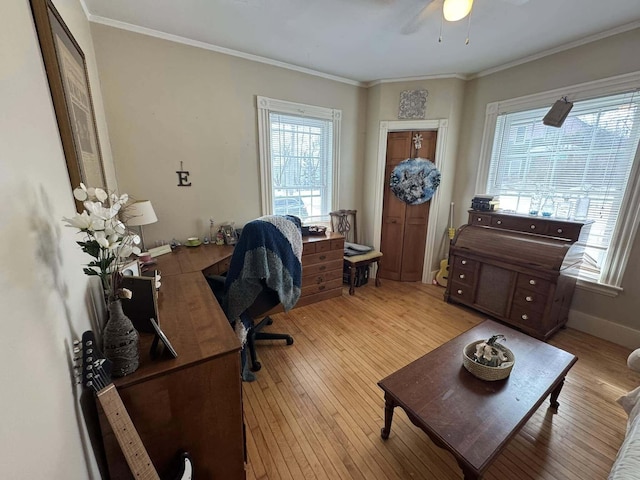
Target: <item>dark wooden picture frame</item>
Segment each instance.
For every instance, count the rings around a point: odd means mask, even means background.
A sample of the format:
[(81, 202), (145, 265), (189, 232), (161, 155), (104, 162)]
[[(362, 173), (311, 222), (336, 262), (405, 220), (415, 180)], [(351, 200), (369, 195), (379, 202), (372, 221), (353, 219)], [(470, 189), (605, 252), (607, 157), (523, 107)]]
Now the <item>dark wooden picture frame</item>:
[(87, 186), (106, 188), (106, 182), (85, 58), (84, 54), (56, 9), (50, 0), (30, 0), (33, 15), (61, 138), (62, 144), (72, 189), (76, 187), (82, 182)]

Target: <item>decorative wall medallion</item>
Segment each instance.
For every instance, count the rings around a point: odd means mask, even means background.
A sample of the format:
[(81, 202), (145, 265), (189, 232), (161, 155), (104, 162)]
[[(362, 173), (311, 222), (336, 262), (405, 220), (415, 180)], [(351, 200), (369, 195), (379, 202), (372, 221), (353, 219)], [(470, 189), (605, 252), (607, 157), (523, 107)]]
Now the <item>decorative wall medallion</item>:
[(440, 183), (440, 173), (433, 162), (420, 158), (405, 159), (395, 167), (391, 173), (390, 184), (391, 191), (401, 200), (411, 205), (419, 205), (431, 199)]
[(421, 90), (410, 90), (402, 91), (400, 95), (400, 101), (398, 117), (400, 119), (425, 119), (426, 113), (426, 107), (428, 92), (425, 88)]

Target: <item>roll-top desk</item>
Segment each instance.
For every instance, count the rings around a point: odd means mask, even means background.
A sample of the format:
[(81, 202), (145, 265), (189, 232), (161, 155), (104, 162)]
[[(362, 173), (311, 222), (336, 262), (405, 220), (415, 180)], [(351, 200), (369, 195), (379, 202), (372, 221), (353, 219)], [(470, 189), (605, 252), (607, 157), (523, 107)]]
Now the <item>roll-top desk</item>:
[(465, 305), (488, 314), (537, 338), (545, 340), (566, 324), (576, 281), (576, 274), (582, 260), (585, 240), (589, 233), (590, 223), (494, 212), (470, 211), (468, 223), (460, 228), (451, 242), (449, 258), (449, 271), (445, 300)]

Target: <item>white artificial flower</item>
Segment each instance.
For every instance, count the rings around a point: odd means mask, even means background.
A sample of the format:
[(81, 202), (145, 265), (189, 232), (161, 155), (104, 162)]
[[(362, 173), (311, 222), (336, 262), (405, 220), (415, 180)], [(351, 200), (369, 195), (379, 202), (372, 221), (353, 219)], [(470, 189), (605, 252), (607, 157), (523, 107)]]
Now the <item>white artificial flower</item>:
[(88, 198), (86, 190), (79, 187), (75, 189), (74, 188), (73, 194), (75, 199), (81, 202), (85, 201)]
[(63, 218), (63, 221), (67, 222), (68, 226), (77, 228), (81, 230), (87, 230), (91, 224), (91, 219), (89, 215), (85, 210), (81, 214), (77, 214), (72, 218)]
[(119, 221), (113, 225), (113, 228), (116, 233), (120, 235), (124, 235), (126, 231), (126, 228), (123, 222)]
[(102, 189), (100, 188), (96, 188), (95, 191), (95, 195), (98, 201), (103, 202), (106, 200), (107, 200), (108, 196), (106, 192)]

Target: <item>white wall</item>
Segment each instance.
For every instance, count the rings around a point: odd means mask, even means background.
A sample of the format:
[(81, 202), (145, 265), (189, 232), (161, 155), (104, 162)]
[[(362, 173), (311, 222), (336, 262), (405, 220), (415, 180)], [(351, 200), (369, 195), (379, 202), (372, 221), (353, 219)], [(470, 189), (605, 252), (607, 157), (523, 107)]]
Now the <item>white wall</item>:
[[(152, 200), (159, 222), (144, 228), (145, 240), (148, 246), (159, 240), (183, 239), (208, 234), (208, 220), (211, 216), (217, 221), (235, 221), (238, 227), (261, 214), (261, 206), (256, 95), (342, 110), (340, 189), (340, 206), (359, 208), (362, 200), (360, 173), (362, 169), (367, 89), (178, 43), (97, 24), (91, 25), (102, 84), (117, 174), (121, 189), (132, 195)], [(177, 187), (181, 160), (190, 174), (191, 187)]]
[[(587, 44), (470, 81), (466, 85), (462, 129), (459, 146), (459, 160), (455, 174), (456, 182), (454, 197), (456, 204), (469, 206), (474, 193), (487, 103), (514, 98), (623, 74), (640, 71), (640, 28), (630, 31)], [(622, 285), (624, 291), (614, 298), (577, 288), (572, 305), (569, 325), (632, 348), (640, 346), (640, 283), (640, 236), (637, 236)], [(465, 223), (461, 217), (456, 223)]]
[[(0, 342), (0, 381), (3, 386), (0, 402), (2, 425), (0, 436), (0, 477), (10, 479), (42, 478), (63, 479), (99, 478), (95, 460), (90, 448), (78, 400), (80, 389), (72, 383), (71, 342), (90, 326), (93, 308), (81, 264), (87, 260), (75, 243), (74, 231), (63, 227), (61, 217), (75, 214), (74, 204), (48, 86), (28, 0), (18, 0), (2, 3), (3, 27), (0, 31), (0, 103), (2, 110), (0, 117), (0, 261), (0, 303), (3, 309)], [(113, 176), (106, 130), (88, 23), (77, 0), (56, 0), (56, 5), (87, 57), (107, 171)]]

